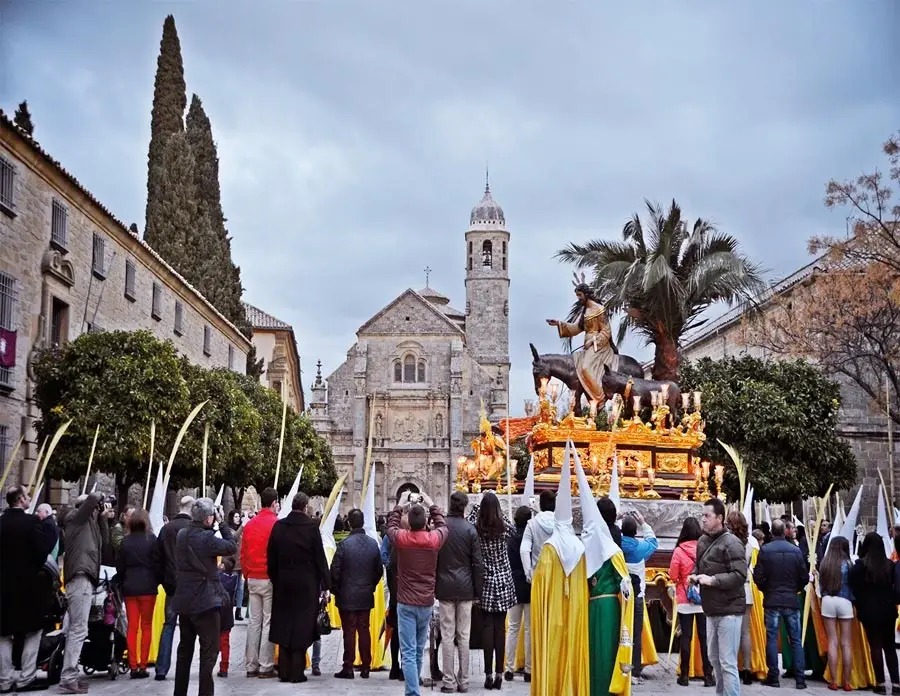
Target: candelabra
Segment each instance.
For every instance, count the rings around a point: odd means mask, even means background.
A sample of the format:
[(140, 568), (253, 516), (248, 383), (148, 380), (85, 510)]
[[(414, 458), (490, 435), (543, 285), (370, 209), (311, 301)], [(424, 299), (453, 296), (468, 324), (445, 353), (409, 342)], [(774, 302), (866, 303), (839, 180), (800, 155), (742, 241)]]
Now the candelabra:
[(716, 465), (714, 471), (717, 492), (717, 496), (724, 504), (726, 501), (726, 495), (723, 488), (724, 470), (724, 465)]
[(696, 479), (693, 500), (701, 502), (707, 502), (711, 497), (708, 486), (709, 466), (709, 462), (704, 461), (695, 467)]

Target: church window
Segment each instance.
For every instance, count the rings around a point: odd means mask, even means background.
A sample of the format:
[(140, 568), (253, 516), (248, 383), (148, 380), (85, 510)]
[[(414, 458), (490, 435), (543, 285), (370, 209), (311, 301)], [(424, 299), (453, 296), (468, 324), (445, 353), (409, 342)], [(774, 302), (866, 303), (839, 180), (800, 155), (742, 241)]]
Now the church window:
[(484, 240), (482, 247), (482, 261), (484, 267), (493, 267), (492, 256), (492, 242), (489, 240)]
[(417, 377), (416, 381), (422, 383), (426, 382), (425, 373), (426, 375), (425, 364), (425, 360), (419, 360), (417, 368)]
[(405, 382), (412, 383), (416, 381), (416, 361), (415, 357), (411, 355), (407, 355), (404, 359), (403, 370), (403, 381)]
[(402, 363), (397, 359), (394, 363), (394, 382), (402, 382)]
[(502, 268), (504, 271), (507, 270), (507, 261), (506, 256), (503, 256), (502, 259)]

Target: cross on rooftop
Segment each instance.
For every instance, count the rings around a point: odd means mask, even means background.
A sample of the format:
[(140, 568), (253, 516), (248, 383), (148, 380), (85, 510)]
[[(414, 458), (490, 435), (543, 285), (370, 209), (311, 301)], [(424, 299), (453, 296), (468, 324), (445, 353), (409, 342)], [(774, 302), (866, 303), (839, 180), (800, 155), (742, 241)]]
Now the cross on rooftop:
[(426, 266), (424, 270), (424, 271), (426, 275), (426, 287), (430, 287), (429, 282), (430, 278), (430, 274), (433, 270), (429, 267), (431, 266)]

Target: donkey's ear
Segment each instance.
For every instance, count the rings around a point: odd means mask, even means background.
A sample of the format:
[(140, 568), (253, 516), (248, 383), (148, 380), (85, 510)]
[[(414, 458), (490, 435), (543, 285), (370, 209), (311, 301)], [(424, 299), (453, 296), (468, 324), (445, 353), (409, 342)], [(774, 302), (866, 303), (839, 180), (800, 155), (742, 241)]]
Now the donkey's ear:
[(540, 358), (540, 356), (536, 348), (533, 343), (529, 343), (530, 348), (534, 359), (534, 361), (538, 361)]
[(604, 374), (608, 374), (610, 373), (610, 369), (608, 364), (604, 364), (603, 369), (604, 367)]

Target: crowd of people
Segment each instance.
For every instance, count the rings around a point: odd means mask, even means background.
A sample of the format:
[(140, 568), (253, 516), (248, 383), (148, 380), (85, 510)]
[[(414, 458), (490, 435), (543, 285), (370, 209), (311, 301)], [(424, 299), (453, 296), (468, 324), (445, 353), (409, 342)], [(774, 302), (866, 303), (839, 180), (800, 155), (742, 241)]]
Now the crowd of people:
[[(246, 677), (305, 683), (308, 651), (312, 650), (312, 675), (320, 676), (322, 621), (332, 592), (341, 623), (344, 655), (336, 679), (368, 678), (373, 660), (371, 621), (375, 593), (386, 572), (389, 597), (386, 624), (392, 634), (390, 679), (402, 681), (409, 696), (431, 680), (444, 694), (469, 691), (469, 650), (483, 650), (484, 689), (498, 690), (517, 677), (516, 648), (524, 641), (524, 681), (532, 682), (533, 658), (547, 661), (545, 639), (534, 636), (534, 601), (547, 546), (560, 545), (556, 494), (546, 491), (508, 519), (497, 496), (488, 492), (471, 508), (466, 493), (452, 493), (446, 515), (424, 494), (404, 494), (379, 526), (385, 531), (379, 545), (358, 508), (345, 515), (348, 532), (329, 563), (317, 515), (308, 515), (309, 497), (298, 492), (284, 517), (274, 488), (261, 492), (261, 510), (250, 519), (235, 511), (227, 515), (208, 498), (181, 498), (180, 511), (155, 534), (146, 511), (127, 506), (118, 520), (110, 502), (98, 493), (82, 496), (57, 518), (49, 506), (39, 506), (32, 516), (27, 492), (20, 485), (6, 490), (7, 509), (0, 518), (0, 693), (46, 688), (37, 677), (37, 655), (46, 616), (47, 588), (52, 586), (52, 562), (61, 556), (66, 599), (66, 645), (59, 687), (63, 694), (85, 694), (90, 686), (78, 666), (101, 566), (113, 566), (128, 618), (127, 651), (131, 679), (148, 678), (154, 615), (161, 585), (165, 594), (164, 621), (154, 664), (155, 680), (167, 679), (176, 627), (180, 630), (174, 677), (174, 696), (187, 696), (192, 658), (199, 643), (199, 694), (213, 695), (213, 674), (229, 677), (230, 633), (247, 597), (248, 621), (244, 661)], [(812, 565), (805, 529), (787, 516), (751, 530), (743, 515), (714, 498), (704, 504), (702, 518), (685, 518), (669, 564), (674, 615), (680, 633), (678, 685), (689, 686), (695, 646), (699, 649), (703, 683), (725, 696), (733, 696), (754, 680), (752, 624), (756, 595), (761, 594), (765, 635), (765, 686), (780, 686), (779, 638), (785, 648), (781, 661), (798, 689), (806, 689), (807, 670), (822, 678), (827, 667), (831, 690), (851, 690), (849, 675), (854, 672), (853, 621), (859, 621), (868, 642), (876, 693), (886, 694), (885, 664), (893, 691), (900, 691), (894, 636), (900, 574), (881, 536), (872, 531), (861, 540), (858, 557), (851, 556), (851, 542), (822, 523)], [(596, 501), (603, 531), (625, 563), (619, 574), (606, 562), (584, 583), (591, 618), (585, 622), (591, 696), (609, 693), (618, 668), (637, 684), (642, 680), (642, 642), (653, 639), (645, 623), (646, 563), (659, 548), (653, 529), (638, 512), (620, 513), (609, 498)], [(812, 582), (827, 637), (826, 663), (811, 666), (801, 637), (804, 593)], [(630, 666), (617, 663), (619, 602), (632, 597)]]

